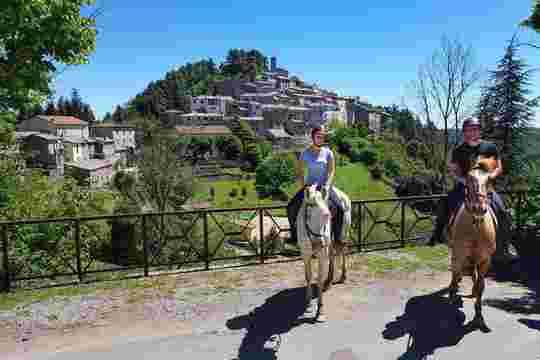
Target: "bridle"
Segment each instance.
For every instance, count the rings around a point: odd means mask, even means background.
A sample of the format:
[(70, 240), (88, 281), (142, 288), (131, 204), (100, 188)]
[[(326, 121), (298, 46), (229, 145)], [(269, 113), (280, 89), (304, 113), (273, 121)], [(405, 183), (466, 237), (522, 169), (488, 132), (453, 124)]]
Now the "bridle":
[[(478, 180), (477, 178), (471, 175), (467, 175), (465, 183), (465, 195), (464, 210), (468, 212), (472, 217), (474, 226), (483, 223), (485, 215), (488, 211), (489, 204), (487, 202), (487, 192), (480, 192)], [(480, 169), (479, 165), (475, 165), (471, 170)]]
[(309, 218), (308, 213), (308, 209), (317, 206), (313, 204), (305, 201), (304, 202), (304, 225), (310, 241), (313, 241), (312, 237), (318, 238), (322, 240), (322, 238), (326, 235), (318, 233), (317, 233), (312, 230), (309, 225), (308, 218)]

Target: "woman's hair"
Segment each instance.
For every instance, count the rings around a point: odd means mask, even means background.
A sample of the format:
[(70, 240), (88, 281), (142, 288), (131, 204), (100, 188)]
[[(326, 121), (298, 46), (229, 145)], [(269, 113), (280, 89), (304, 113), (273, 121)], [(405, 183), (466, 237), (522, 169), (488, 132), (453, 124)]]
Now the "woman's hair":
[(322, 132), (324, 130), (320, 127), (314, 127), (311, 131), (311, 138), (313, 139), (315, 134), (318, 132)]

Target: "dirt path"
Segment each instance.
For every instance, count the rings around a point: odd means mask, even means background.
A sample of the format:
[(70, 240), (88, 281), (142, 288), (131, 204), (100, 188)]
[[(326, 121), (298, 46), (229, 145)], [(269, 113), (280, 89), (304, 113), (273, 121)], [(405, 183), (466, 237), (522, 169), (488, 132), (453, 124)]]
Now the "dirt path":
[[(8, 355), (9, 359), (30, 359), (34, 353), (66, 352), (109, 349), (117, 343), (162, 337), (226, 332), (225, 321), (239, 315), (248, 313), (280, 291), (304, 287), (302, 262), (291, 262), (230, 270), (159, 277), (141, 280), (137, 287), (100, 291), (91, 295), (53, 299), (16, 308), (12, 311), (0, 313), (0, 354)], [(395, 306), (405, 302), (410, 297), (431, 292), (447, 285), (450, 279), (448, 272), (426, 270), (411, 272), (392, 271), (382, 274), (374, 274), (368, 271), (365, 257), (355, 255), (350, 258), (351, 264), (347, 284), (334, 286), (327, 294), (327, 321), (351, 320), (354, 314), (375, 307)], [(487, 287), (495, 286), (493, 282), (488, 282)]]

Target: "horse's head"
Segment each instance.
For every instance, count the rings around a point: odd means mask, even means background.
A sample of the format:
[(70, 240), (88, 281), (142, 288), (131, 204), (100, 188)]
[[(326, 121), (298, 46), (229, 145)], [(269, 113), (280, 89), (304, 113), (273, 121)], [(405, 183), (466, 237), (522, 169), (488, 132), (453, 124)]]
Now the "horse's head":
[(465, 178), (465, 188), (466, 192), (465, 201), (465, 206), (466, 210), (476, 217), (484, 216), (488, 210), (488, 201), (487, 196), (488, 188), (488, 184), (491, 166), (489, 159), (481, 159), (476, 161), (468, 172)]
[(330, 211), (327, 203), (327, 199), (328, 195), (323, 193), (316, 188), (315, 184), (305, 189), (305, 194), (304, 201), (306, 208), (310, 215), (308, 220), (311, 227), (316, 231), (315, 228), (319, 229), (329, 223), (330, 219)]

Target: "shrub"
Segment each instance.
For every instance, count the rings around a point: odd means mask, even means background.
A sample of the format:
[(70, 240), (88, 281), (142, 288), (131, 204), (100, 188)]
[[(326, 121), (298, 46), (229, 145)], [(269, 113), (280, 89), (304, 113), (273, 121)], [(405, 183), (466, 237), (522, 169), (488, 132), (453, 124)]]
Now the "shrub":
[(400, 174), (400, 168), (399, 164), (396, 160), (392, 159), (388, 159), (384, 161), (384, 171), (387, 176), (394, 178), (399, 176)]
[(356, 133), (358, 137), (365, 138), (368, 136), (369, 132), (368, 128), (362, 125), (361, 125), (356, 128)]
[(384, 171), (384, 169), (378, 164), (375, 165), (369, 168), (370, 173), (374, 180), (375, 179), (381, 179)]
[(361, 152), (359, 150), (355, 149), (353, 149), (350, 155), (351, 162), (353, 162), (353, 163), (362, 161), (361, 158)]
[(370, 146), (370, 144), (368, 140), (360, 138), (356, 138), (354, 142), (354, 147), (359, 150), (361, 150)]
[(359, 155), (359, 160), (368, 166), (374, 165), (378, 160), (378, 152), (373, 149), (369, 148), (359, 152), (358, 157)]
[(336, 166), (345, 166), (349, 164), (350, 162), (348, 157), (339, 153), (336, 153)]
[(342, 154), (351, 154), (351, 153), (354, 148), (353, 140), (349, 138), (347, 138), (337, 144), (336, 145), (337, 151)]
[(256, 175), (255, 184), (257, 192), (263, 196), (268, 195), (282, 191), (282, 187), (289, 185), (294, 183), (296, 177), (295, 170), (295, 159), (294, 154), (288, 154), (286, 155), (282, 155), (278, 157), (270, 157), (260, 163), (256, 170)]
[(232, 198), (236, 197), (238, 195), (238, 191), (237, 188), (233, 188), (229, 193), (229, 196)]
[(242, 197), (245, 197), (247, 194), (247, 189), (244, 187), (242, 187), (242, 193), (241, 191)]

